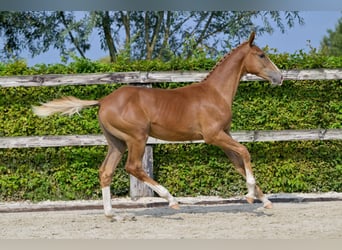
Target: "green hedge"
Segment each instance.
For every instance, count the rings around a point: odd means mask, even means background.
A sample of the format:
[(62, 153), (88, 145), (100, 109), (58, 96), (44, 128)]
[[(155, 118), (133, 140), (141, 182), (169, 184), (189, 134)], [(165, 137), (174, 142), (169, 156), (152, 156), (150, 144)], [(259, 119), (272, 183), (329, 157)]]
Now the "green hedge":
[[(98, 179), (98, 168), (106, 154), (106, 146), (70, 147), (15, 149), (0, 149), (0, 200), (45, 200), (96, 199), (100, 197), (100, 191)], [(285, 81), (284, 86), (271, 88), (269, 83), (259, 82), (241, 83), (233, 107), (234, 116), (231, 130), (271, 130), (327, 128), (341, 128), (342, 114), (342, 81)], [(294, 141), (281, 142), (245, 143), (251, 154), (257, 180), (265, 192), (311, 192), (342, 191), (342, 141)], [(15, 136), (85, 134), (100, 134), (97, 118), (97, 108), (82, 110), (81, 116), (75, 115), (71, 117), (55, 115), (44, 119), (34, 116), (30, 106), (66, 95), (72, 95), (86, 99), (98, 99), (108, 94), (120, 86), (115, 84), (106, 85), (41, 87), (23, 87), (1, 88), (0, 109), (0, 137)], [(154, 145), (154, 178), (177, 196), (218, 195), (223, 196), (240, 195), (246, 192), (245, 181), (238, 175), (221, 150), (207, 144), (181, 144), (179, 145)], [(122, 60), (115, 64), (107, 64), (80, 59), (68, 65), (38, 65), (28, 68), (25, 62), (20, 61), (9, 64), (0, 64), (0, 76), (14, 75), (84, 73), (124, 71), (207, 70), (214, 66), (217, 61), (200, 56), (185, 61), (177, 58), (165, 63), (160, 61), (139, 61), (129, 62)], [(342, 68), (342, 59), (312, 53), (308, 54), (300, 52), (296, 54), (285, 54), (271, 55), (272, 60), (282, 69), (321, 68)], [(129, 191), (129, 178), (123, 168), (124, 158), (115, 174), (112, 185), (112, 193), (116, 196), (127, 196)], [(182, 84), (173, 84), (161, 83), (155, 87), (175, 87)]]

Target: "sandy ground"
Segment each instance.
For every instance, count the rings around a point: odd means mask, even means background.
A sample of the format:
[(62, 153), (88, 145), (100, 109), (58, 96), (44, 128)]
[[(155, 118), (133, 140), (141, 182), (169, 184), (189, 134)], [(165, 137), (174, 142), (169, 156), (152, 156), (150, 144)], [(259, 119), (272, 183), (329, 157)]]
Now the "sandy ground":
[(336, 201), (302, 202), (274, 202), (274, 209), (264, 209), (261, 204), (236, 203), (215, 205), (197, 205), (193, 202), (183, 203), (180, 210), (173, 210), (166, 206), (146, 208), (116, 208), (117, 213), (123, 216), (130, 215), (135, 220), (114, 221), (107, 218), (103, 215), (102, 209), (59, 211), (21, 212), (0, 212), (0, 239), (194, 239), (198, 238), (203, 239), (342, 239), (342, 200)]

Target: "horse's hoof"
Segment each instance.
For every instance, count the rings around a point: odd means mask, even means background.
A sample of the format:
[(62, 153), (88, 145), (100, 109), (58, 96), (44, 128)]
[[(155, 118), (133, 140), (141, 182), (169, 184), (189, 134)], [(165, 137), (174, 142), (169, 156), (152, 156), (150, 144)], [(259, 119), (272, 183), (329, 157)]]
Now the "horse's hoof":
[(108, 211), (105, 211), (105, 216), (110, 219), (112, 219), (115, 215), (114, 211), (112, 210)]
[(246, 199), (249, 204), (253, 204), (254, 202), (254, 198), (252, 197), (246, 196)]
[(171, 203), (170, 208), (174, 209), (179, 210), (180, 208), (178, 203), (174, 203), (176, 204), (172, 204)]
[(267, 209), (272, 209), (273, 207), (273, 205), (271, 201), (268, 201), (264, 203), (263, 207)]

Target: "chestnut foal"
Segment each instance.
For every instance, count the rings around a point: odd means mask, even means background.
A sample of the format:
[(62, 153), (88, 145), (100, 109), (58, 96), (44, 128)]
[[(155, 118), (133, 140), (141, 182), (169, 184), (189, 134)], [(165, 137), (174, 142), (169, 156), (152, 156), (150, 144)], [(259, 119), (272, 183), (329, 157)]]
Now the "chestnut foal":
[(170, 141), (180, 141), (203, 140), (207, 143), (220, 147), (233, 163), (239, 173), (245, 177), (248, 191), (246, 198), (249, 203), (253, 202), (255, 197), (263, 202), (264, 207), (271, 208), (272, 204), (264, 195), (260, 188), (256, 184), (252, 169), (250, 155), (245, 146), (232, 139), (229, 133), (232, 117), (232, 105), (241, 77), (247, 73), (255, 74), (269, 81), (273, 84), (282, 85), (283, 76), (279, 70), (260, 48), (253, 44), (255, 33), (252, 32), (248, 41), (244, 42), (231, 52), (223, 57), (206, 77), (199, 83), (179, 88), (168, 90), (127, 86), (122, 87), (100, 100), (81, 100), (74, 97), (66, 97), (49, 102), (33, 108), (34, 112), (40, 116), (47, 116), (57, 112), (71, 115), (86, 107), (99, 105), (99, 123), (108, 142), (108, 153), (99, 170), (100, 182), (102, 189), (104, 212), (106, 216), (115, 216), (112, 209), (110, 187), (114, 171), (124, 152), (128, 149), (128, 157), (125, 167), (126, 171), (143, 182), (168, 201), (171, 208), (178, 208), (178, 203), (168, 190), (147, 175), (142, 168), (142, 159), (146, 143), (149, 136)]

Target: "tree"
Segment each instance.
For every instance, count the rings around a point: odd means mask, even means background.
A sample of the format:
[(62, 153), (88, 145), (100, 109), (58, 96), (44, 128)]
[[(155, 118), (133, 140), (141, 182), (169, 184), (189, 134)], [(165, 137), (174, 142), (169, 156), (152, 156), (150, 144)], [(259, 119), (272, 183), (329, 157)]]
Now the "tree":
[(0, 12), (0, 30), (1, 44), (3, 45), (1, 56), (7, 58), (15, 58), (24, 50), (28, 50), (33, 57), (47, 51), (52, 47), (59, 50), (62, 57), (68, 57), (72, 53), (76, 51), (80, 57), (85, 58), (85, 52), (90, 48), (90, 44), (88, 38), (92, 30), (88, 27), (83, 25), (84, 19), (76, 20), (75, 16), (73, 12), (65, 12), (61, 11), (53, 12), (36, 12), (29, 11), (25, 12)]
[(323, 37), (323, 38), (320, 44), (320, 48), (321, 52), (334, 56), (341, 56), (342, 54), (342, 19), (341, 17), (335, 27), (335, 30), (328, 29), (327, 31), (328, 35)]
[[(304, 21), (300, 16), (298, 12), (288, 12), (266, 11), (262, 12), (252, 11), (216, 11), (212, 12), (208, 11), (160, 11), (158, 12), (131, 12), (126, 14), (130, 16), (130, 25), (132, 34), (136, 37), (130, 40), (130, 47), (133, 58), (144, 58), (149, 59), (154, 58), (167, 59), (173, 55), (182, 55), (185, 57), (190, 57), (196, 49), (203, 48), (210, 54), (215, 55), (229, 50), (237, 45), (249, 35), (252, 29), (259, 34), (274, 32), (273, 24), (284, 33), (286, 26), (290, 28), (294, 26), (296, 22), (303, 25)], [(262, 21), (262, 25), (255, 25), (258, 18)]]
[(115, 62), (116, 60), (117, 53), (118, 53), (115, 45), (114, 38), (112, 34), (112, 26), (113, 20), (110, 16), (110, 15), (109, 11), (105, 11), (101, 12), (95, 12), (93, 16), (96, 18), (97, 15), (98, 17), (98, 21), (96, 27), (101, 28), (102, 28), (103, 35), (102, 44), (102, 48), (108, 48), (111, 61), (111, 62)]
[[(44, 11), (40, 12), (28, 11), (26, 12), (0, 12), (0, 33), (2, 49), (1, 56), (7, 58), (15, 58), (24, 50), (28, 50), (32, 57), (53, 48), (58, 49), (64, 58), (76, 53), (79, 57), (86, 58), (86, 52), (91, 48), (90, 36), (93, 32), (97, 32), (103, 50), (109, 51), (110, 61), (115, 62), (119, 53), (125, 53), (129, 59), (151, 59), (156, 58), (167, 60), (174, 55), (186, 57), (191, 57), (196, 50), (201, 49), (212, 55), (226, 52), (239, 43), (248, 36), (251, 30), (255, 30), (259, 34), (273, 32), (274, 28), (279, 28), (283, 33), (287, 27), (292, 28), (296, 23), (303, 24), (303, 20), (298, 12), (258, 11), (169, 11), (104, 11), (82, 12)], [(256, 20), (261, 20), (263, 24), (256, 24)]]

